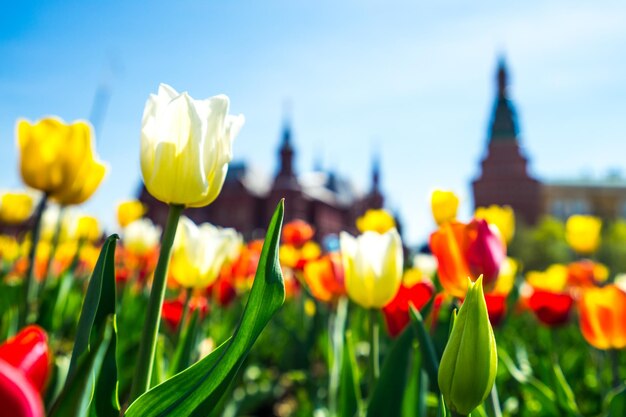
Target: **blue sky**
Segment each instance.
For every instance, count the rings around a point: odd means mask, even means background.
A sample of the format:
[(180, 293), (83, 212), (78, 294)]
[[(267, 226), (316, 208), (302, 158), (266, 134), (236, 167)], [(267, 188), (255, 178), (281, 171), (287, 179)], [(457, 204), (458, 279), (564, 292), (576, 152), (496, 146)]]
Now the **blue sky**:
[(437, 187), (455, 189), (462, 197), (466, 216), (471, 202), (469, 181), (476, 176), (485, 145), (486, 131), (494, 96), (494, 73), (498, 52), (505, 53), (511, 72), (513, 98), (517, 106), (523, 144), (532, 159), (532, 171), (541, 178), (603, 176), (610, 168), (626, 168), (626, 3), (618, 1), (592, 2), (580, 1), (468, 2), (361, 1), (160, 1), (109, 1), (3, 1), (0, 25), (0, 188), (20, 188), (13, 126), (18, 117), (37, 118), (54, 113), (67, 120), (89, 117), (96, 88), (105, 79), (111, 86), (112, 96), (98, 140), (99, 155), (112, 167), (104, 185), (83, 208), (113, 227), (113, 211), (118, 201), (132, 196), (139, 185), (139, 130), (145, 100), (163, 81), (200, 99), (223, 92), (231, 97), (232, 113), (244, 113), (247, 121), (233, 148), (236, 156), (271, 174), (276, 167), (276, 151), (285, 99), (291, 101), (298, 171), (309, 171), (320, 154), (325, 166), (353, 179), (360, 188), (368, 187), (371, 155), (376, 148), (382, 154), (383, 184), (390, 208), (400, 211), (410, 244), (424, 238), (432, 227), (428, 204), (429, 191)]

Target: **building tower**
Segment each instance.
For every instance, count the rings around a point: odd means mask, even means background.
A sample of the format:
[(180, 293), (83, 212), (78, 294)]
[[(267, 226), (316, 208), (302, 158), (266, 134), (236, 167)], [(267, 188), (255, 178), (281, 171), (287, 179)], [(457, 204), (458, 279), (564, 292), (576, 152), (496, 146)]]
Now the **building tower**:
[(508, 71), (504, 60), (501, 56), (498, 63), (496, 80), (497, 90), (495, 104), (488, 132), (488, 143), (486, 155), (481, 163), (481, 171), (478, 178), (472, 182), (475, 207), (493, 205), (510, 205), (515, 211), (517, 218), (528, 224), (535, 224), (541, 212), (541, 186), (538, 180), (531, 176), (528, 171), (528, 161), (522, 152), (519, 142), (519, 133), (516, 114), (513, 104), (509, 98), (508, 89)]
[(307, 219), (306, 201), (303, 198), (302, 188), (299, 182), (298, 177), (295, 171), (294, 163), (295, 153), (293, 144), (291, 123), (286, 117), (283, 125), (281, 141), (278, 151), (278, 168), (270, 192), (266, 212), (271, 214), (278, 201), (283, 198), (285, 199), (285, 221), (289, 221), (297, 218), (302, 219)]

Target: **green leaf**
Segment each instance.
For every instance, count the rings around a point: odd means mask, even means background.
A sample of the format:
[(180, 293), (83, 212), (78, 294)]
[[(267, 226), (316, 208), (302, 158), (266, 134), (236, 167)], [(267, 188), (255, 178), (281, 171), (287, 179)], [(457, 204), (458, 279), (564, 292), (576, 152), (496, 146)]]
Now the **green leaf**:
[(409, 370), (409, 356), (412, 351), (412, 347), (415, 335), (413, 327), (407, 326), (391, 348), (383, 365), (380, 377), (373, 392), (368, 406), (367, 413), (368, 417), (384, 416), (393, 417), (400, 417), (402, 410), (402, 403)]
[(546, 415), (560, 415), (559, 411), (556, 406), (556, 395), (551, 389), (538, 379), (521, 371), (515, 364), (513, 360), (504, 349), (498, 348), (498, 356), (500, 361), (505, 367), (509, 373), (519, 384), (541, 404), (541, 409), (546, 412)]
[(575, 400), (575, 396), (565, 377), (561, 368), (555, 357), (552, 361), (553, 381), (554, 381), (553, 385), (555, 388), (557, 400), (561, 407), (570, 415), (577, 416), (581, 415)]
[(96, 379), (101, 373), (104, 361), (112, 341), (114, 331), (113, 330), (114, 325), (112, 317), (104, 327), (99, 340), (93, 344), (93, 348), (82, 356), (72, 375), (68, 380), (63, 389), (52, 406), (50, 411), (47, 415), (50, 417), (82, 417), (87, 416), (92, 393), (95, 375)]
[(351, 331), (346, 331), (345, 336), (345, 341), (342, 358), (341, 365), (340, 382), (338, 392), (338, 409), (337, 416), (342, 417), (351, 417), (356, 415), (359, 410), (362, 401), (360, 391), (358, 369), (352, 335)]
[(409, 378), (404, 393), (402, 408), (402, 417), (426, 416), (427, 411), (428, 375), (421, 365), (421, 356), (417, 342), (414, 341), (411, 353), (411, 362), (409, 374)]
[(606, 402), (607, 417), (622, 417), (626, 415), (626, 385), (621, 385), (621, 386), (613, 390), (607, 395)]
[(117, 396), (118, 383), (116, 357), (116, 350), (117, 332), (115, 319), (116, 305), (115, 270), (114, 258), (116, 242), (119, 237), (115, 234), (108, 237), (102, 248), (88, 286), (79, 319), (76, 337), (66, 382), (66, 388), (71, 384), (77, 370), (78, 361), (90, 350), (90, 341), (102, 332), (107, 323), (109, 316), (113, 316), (112, 321), (112, 329), (113, 333), (104, 358), (103, 369), (96, 382), (92, 407), (96, 408), (89, 413), (100, 417), (117, 417), (119, 413), (119, 404)]
[(224, 344), (210, 355), (170, 379), (146, 392), (130, 405), (125, 415), (129, 417), (138, 416), (144, 417), (163, 416), (206, 416), (217, 406), (221, 398), (228, 390), (229, 384), (236, 374), (259, 335), (275, 313), (283, 305), (285, 294), (284, 283), (278, 259), (278, 250), (285, 202), (281, 201), (275, 211), (269, 226), (252, 289), (241, 320), (231, 340)]
[[(174, 358), (170, 366), (170, 376), (179, 373), (188, 367), (191, 362), (191, 355), (192, 355), (198, 330), (197, 320), (198, 321), (199, 312), (196, 308), (192, 314), (192, 315), (186, 326), (176, 347)], [(181, 327), (183, 324), (181, 321)]]
[(410, 315), (415, 327), (418, 340), (422, 356), (422, 365), (427, 372), (430, 380), (434, 382), (433, 386), (437, 394), (439, 391), (438, 385), (436, 382), (438, 379), (439, 360), (436, 353), (430, 336), (424, 324), (424, 322), (420, 312), (411, 305), (410, 308)]

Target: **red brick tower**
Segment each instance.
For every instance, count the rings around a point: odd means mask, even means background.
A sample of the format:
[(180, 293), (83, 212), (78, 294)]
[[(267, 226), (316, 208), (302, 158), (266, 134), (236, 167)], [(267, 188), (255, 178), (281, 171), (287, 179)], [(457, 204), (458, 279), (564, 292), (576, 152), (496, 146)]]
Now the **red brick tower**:
[(515, 211), (517, 218), (528, 224), (535, 224), (541, 212), (541, 183), (528, 173), (528, 161), (520, 149), (516, 113), (513, 105), (508, 96), (508, 75), (505, 60), (501, 58), (498, 63), (497, 76), (497, 93), (495, 105), (489, 129), (487, 153), (481, 164), (481, 172), (476, 180), (472, 182), (475, 207), (486, 206), (493, 204), (504, 205), (510, 205)]

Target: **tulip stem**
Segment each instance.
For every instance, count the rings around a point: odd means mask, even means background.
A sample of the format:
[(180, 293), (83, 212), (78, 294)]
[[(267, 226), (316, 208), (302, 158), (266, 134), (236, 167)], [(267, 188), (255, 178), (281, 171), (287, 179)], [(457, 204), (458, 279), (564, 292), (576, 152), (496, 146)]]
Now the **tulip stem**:
[(191, 290), (188, 288), (183, 288), (183, 295), (184, 297), (182, 314), (181, 315), (181, 319), (179, 323), (175, 337), (175, 344), (179, 341), (187, 318), (188, 312), (190, 306), (191, 294)]
[(502, 413), (500, 405), (496, 382), (494, 384), (491, 391), (489, 396), (486, 401), (485, 407), (488, 417), (502, 417)]
[(612, 384), (613, 388), (618, 388), (621, 384), (621, 379), (619, 373), (619, 350), (615, 349), (611, 349), (608, 353), (610, 358), (612, 374)]
[(147, 314), (140, 343), (137, 366), (131, 390), (130, 399), (130, 404), (149, 389), (154, 361), (162, 307), (165, 295), (168, 266), (179, 219), (185, 206), (177, 205), (170, 205), (167, 221), (162, 239), (159, 257), (155, 272), (147, 310)]
[(54, 233), (52, 237), (49, 254), (43, 274), (42, 279), (40, 286), (40, 292), (45, 291), (48, 280), (48, 277), (52, 263), (56, 254), (57, 249), (59, 244), (62, 226), (63, 217), (65, 209), (65, 206), (60, 206), (57, 221), (55, 227)]
[(26, 272), (24, 280), (23, 293), (23, 303), (19, 320), (19, 324), (18, 328), (22, 328), (27, 324), (31, 311), (34, 307), (35, 298), (36, 294), (35, 289), (35, 273), (36, 251), (40, 236), (41, 230), (41, 224), (43, 213), (46, 207), (48, 198), (48, 194), (46, 192), (41, 198), (36, 208), (33, 219), (34, 220), (31, 237), (31, 245), (29, 250), (27, 271)]
[(370, 356), (370, 394), (372, 393), (380, 374), (379, 359), (379, 334), (378, 311), (375, 309), (370, 309)]

